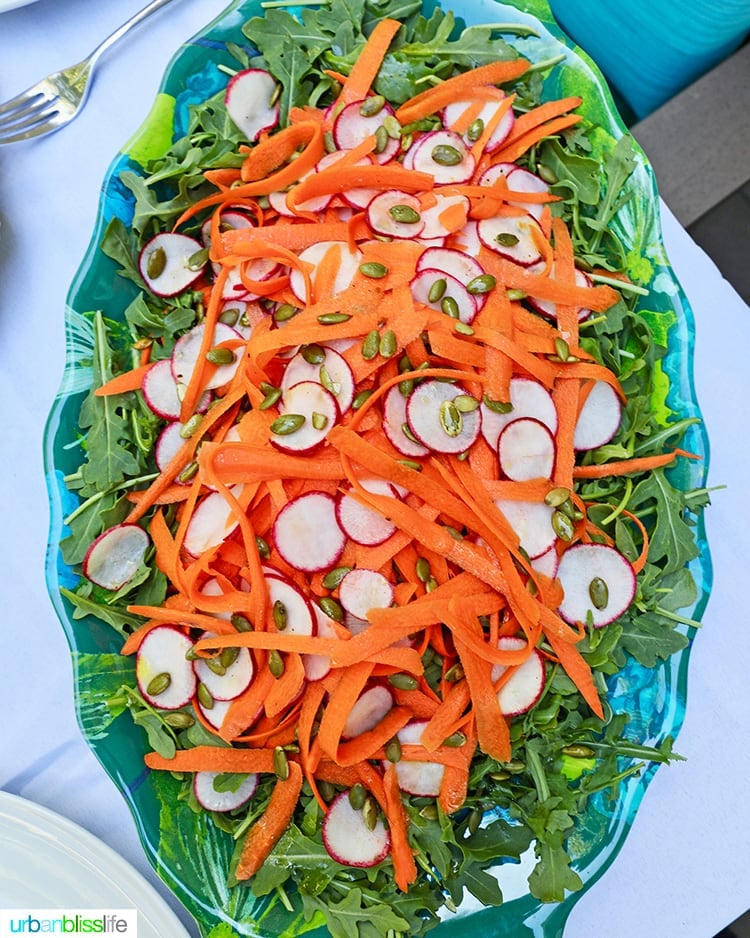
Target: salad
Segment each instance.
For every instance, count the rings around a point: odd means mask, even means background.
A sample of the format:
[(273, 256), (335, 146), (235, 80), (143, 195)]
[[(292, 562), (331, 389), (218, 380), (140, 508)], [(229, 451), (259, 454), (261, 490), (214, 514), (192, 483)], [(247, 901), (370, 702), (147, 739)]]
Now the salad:
[(633, 659), (648, 667), (687, 646), (686, 621), (678, 612), (696, 598), (688, 563), (697, 555), (694, 521), (707, 495), (673, 486), (668, 468), (693, 455), (679, 446), (693, 419), (664, 420), (663, 336), (637, 308), (639, 262), (623, 247), (612, 223), (638, 156), (625, 136), (601, 163), (590, 154), (596, 127), (579, 117), (577, 96), (541, 101), (547, 63), (531, 64), (503, 39), (523, 26), (457, 28), (453, 14), (400, 3), (350, 9), (335, 1), (300, 17), (275, 7), (248, 21), (225, 92), (194, 108), (187, 133), (140, 174), (120, 173), (136, 204), (130, 225), (113, 218), (100, 247), (137, 289), (121, 323), (92, 311), (95, 382), (81, 410), (80, 466), (65, 481), (81, 502), (69, 516), (62, 556), (81, 576), (64, 594), (80, 615), (97, 615), (120, 633), (136, 677), (107, 699), (112, 715), (128, 711), (149, 736), (148, 768), (178, 780), (178, 798), (232, 840), (229, 887), (266, 898), (337, 935), (420, 935), (470, 894), (486, 907), (504, 901), (493, 866), (534, 851), (529, 891), (542, 902), (558, 902), (582, 885), (567, 844), (590, 797), (612, 796), (627, 776), (675, 757), (670, 738), (656, 747), (635, 741), (608, 702), (608, 680)]

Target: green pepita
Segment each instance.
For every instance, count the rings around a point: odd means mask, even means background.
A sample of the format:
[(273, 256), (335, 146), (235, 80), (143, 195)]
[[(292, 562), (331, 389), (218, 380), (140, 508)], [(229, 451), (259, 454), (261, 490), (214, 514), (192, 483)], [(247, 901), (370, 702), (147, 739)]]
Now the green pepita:
[(464, 669), (460, 663), (456, 663), (450, 667), (444, 676), (444, 680), (450, 683), (456, 683), (464, 678)]
[(462, 335), (469, 336), (474, 335), (474, 329), (469, 325), (459, 320), (455, 323), (454, 327), (454, 331)]
[(362, 810), (363, 819), (366, 827), (369, 831), (373, 831), (377, 825), (378, 819), (378, 809), (376, 801), (370, 796), (368, 796), (365, 801)]
[(562, 748), (561, 753), (567, 756), (575, 758), (592, 758), (595, 754), (594, 750), (584, 744), (572, 744)]
[(259, 554), (262, 559), (268, 559), (270, 556), (270, 548), (267, 541), (257, 534), (255, 537), (256, 546)]
[(322, 325), (334, 325), (346, 322), (351, 319), (351, 314), (340, 312), (332, 312), (319, 315), (316, 320)]
[(490, 292), (496, 285), (496, 278), (490, 274), (481, 274), (469, 281), (466, 288), (469, 293), (473, 295), (481, 295)]
[(213, 696), (206, 685), (202, 682), (199, 682), (197, 689), (197, 697), (199, 702), (204, 709), (213, 709), (214, 705), (214, 700)]
[(506, 294), (507, 298), (511, 301), (519, 301), (523, 299), (527, 296), (526, 292), (520, 289), (509, 288), (511, 289), (506, 290)]
[(607, 606), (609, 601), (609, 595), (607, 583), (600, 576), (596, 576), (590, 581), (588, 591), (592, 602), (596, 609), (601, 610)]
[(402, 128), (397, 118), (392, 114), (387, 114), (383, 120), (383, 126), (390, 138), (398, 140), (401, 136)]
[(573, 538), (575, 531), (573, 522), (567, 515), (558, 508), (554, 510), (551, 520), (552, 527), (557, 537), (564, 541), (568, 542)]
[(437, 589), (439, 584), (437, 580), (434, 576), (430, 576), (425, 584), (426, 593), (430, 593)]
[(455, 438), (460, 434), (463, 428), (463, 420), (461, 414), (453, 401), (447, 400), (441, 403), (439, 409), (439, 418), (442, 429), (449, 436)]
[(412, 431), (407, 422), (405, 421), (401, 426), (401, 431), (405, 437), (411, 441), (412, 443), (419, 444), (419, 441)]
[(275, 405), (280, 399), (283, 393), (281, 388), (273, 388), (268, 391), (259, 406), (259, 410), (265, 410)]
[(300, 309), (290, 304), (285, 303), (280, 305), (279, 305), (273, 314), (273, 318), (277, 323), (286, 322), (298, 314)]
[(239, 309), (225, 309), (219, 317), (219, 322), (230, 326), (234, 326), (238, 323), (241, 314)]
[(171, 686), (171, 675), (167, 672), (161, 672), (151, 679), (148, 684), (146, 690), (148, 695), (154, 697), (158, 696), (166, 691)]
[(389, 141), (389, 136), (386, 129), (382, 124), (376, 128), (374, 136), (375, 136), (375, 153), (378, 154), (383, 153), (388, 145)]
[(319, 377), (321, 385), (333, 395), (338, 395), (341, 391), (341, 384), (334, 381), (325, 365), (321, 365), (319, 372)]
[(398, 462), (405, 467), (413, 470), (418, 472), (422, 472), (422, 465), (414, 460), (404, 459), (399, 459)]
[(435, 303), (442, 299), (447, 289), (447, 282), (445, 278), (437, 278), (431, 286), (428, 295), (428, 302)]
[(336, 790), (334, 785), (326, 780), (318, 780), (318, 790), (323, 800), (327, 803), (332, 801), (336, 794)]
[(418, 578), (422, 583), (428, 582), (427, 581), (431, 575), (431, 569), (429, 561), (425, 557), (419, 556), (416, 562), (415, 571)]
[(519, 242), (518, 236), (509, 232), (500, 232), (495, 237), (496, 243), (504, 247), (511, 247), (516, 246)]
[(289, 765), (287, 756), (284, 750), (281, 746), (275, 746), (273, 753), (273, 764), (274, 772), (279, 780), (286, 780), (289, 776)]
[(324, 430), (329, 422), (329, 418), (325, 415), (318, 412), (313, 412), (311, 416), (311, 423), (315, 430), (320, 431)]
[(277, 435), (288, 435), (300, 429), (304, 424), (306, 420), (305, 415), (295, 414), (284, 414), (275, 419), (270, 426), (271, 432)]
[(554, 348), (556, 354), (562, 362), (566, 362), (570, 356), (570, 349), (568, 343), (560, 336), (554, 338)]
[(380, 337), (379, 346), (379, 352), (382, 357), (389, 358), (393, 356), (397, 350), (397, 339), (394, 330), (388, 330)]
[(337, 151), (337, 147), (335, 141), (332, 131), (326, 131), (324, 134), (323, 143), (326, 153), (332, 153)]
[(371, 360), (375, 358), (379, 351), (380, 339), (380, 335), (377, 329), (372, 329), (365, 337), (361, 346), (361, 351), (362, 357), (366, 360)]
[(362, 810), (367, 796), (367, 791), (362, 783), (357, 782), (349, 789), (348, 798), (349, 802), (352, 808), (357, 811)]
[(198, 461), (191, 461), (179, 474), (176, 479), (183, 484), (190, 482), (197, 474), (199, 469)]
[(476, 410), (480, 405), (479, 400), (468, 394), (460, 394), (453, 399), (453, 404), (460, 413), (470, 413)]
[(496, 413), (503, 414), (510, 413), (513, 409), (513, 405), (509, 402), (498, 401), (491, 398), (485, 393), (483, 396), (483, 404), (490, 410)]
[(376, 94), (368, 97), (361, 103), (359, 110), (360, 115), (364, 117), (371, 117), (377, 115), (383, 108), (385, 104), (385, 100), (384, 95)]
[(344, 612), (342, 607), (338, 601), (331, 597), (321, 597), (318, 602), (320, 608), (327, 616), (337, 622), (342, 623), (344, 620)]
[(184, 711), (174, 711), (164, 714), (163, 718), (165, 723), (172, 728), (180, 730), (189, 728), (195, 723), (195, 719), (191, 714)]
[(388, 213), (395, 222), (407, 224), (417, 224), (421, 219), (419, 212), (412, 207), (404, 204), (395, 204), (389, 208)]
[(211, 672), (219, 676), (224, 676), (226, 673), (226, 668), (223, 664), (220, 658), (205, 658), (205, 663)]
[(208, 260), (209, 254), (208, 248), (202, 248), (191, 255), (187, 260), (186, 266), (190, 271), (195, 272), (200, 270), (204, 267)]
[(480, 827), (483, 815), (481, 811), (477, 809), (473, 809), (470, 814), (467, 823), (467, 829), (470, 835), (472, 835), (476, 833)]
[(483, 134), (485, 127), (484, 122), (482, 118), (477, 118), (472, 122), (467, 130), (466, 135), (468, 140), (473, 143), (477, 141)]
[(438, 816), (438, 810), (436, 804), (428, 804), (420, 809), (419, 814), (422, 817), (428, 820), (437, 820)]
[(451, 748), (460, 748), (465, 745), (467, 738), (464, 733), (457, 731), (449, 736), (443, 741), (442, 745)]
[(355, 396), (352, 402), (352, 407), (355, 411), (362, 407), (374, 392), (373, 389), (364, 389)]
[(206, 353), (206, 360), (212, 364), (217, 365), (225, 365), (232, 364), (236, 358), (235, 352), (231, 349), (219, 346), (211, 349)]
[(384, 264), (373, 261), (360, 264), (359, 270), (362, 275), (374, 279), (381, 279), (388, 274), (388, 269)]
[(558, 178), (555, 172), (550, 167), (543, 163), (537, 163), (536, 169), (537, 173), (543, 181), (551, 185), (553, 185), (558, 182)]
[(400, 690), (408, 691), (417, 689), (419, 685), (417, 678), (412, 675), (401, 672), (389, 675), (388, 682), (394, 687)]
[(249, 619), (244, 614), (238, 613), (233, 613), (230, 620), (236, 631), (241, 632), (248, 632), (253, 631), (253, 626)]
[(311, 343), (302, 347), (301, 354), (304, 360), (309, 364), (314, 365), (321, 365), (325, 360), (326, 353), (324, 348), (315, 343)]
[(455, 166), (462, 162), (463, 156), (461, 152), (455, 147), (445, 144), (440, 144), (432, 148), (431, 157), (434, 162), (442, 166)]
[(150, 279), (156, 279), (163, 273), (166, 267), (167, 260), (166, 251), (160, 246), (158, 246), (149, 253), (146, 263), (146, 273)]
[(506, 769), (513, 774), (518, 774), (526, 770), (526, 765), (523, 761), (519, 760), (512, 760), (504, 764)]
[(346, 574), (349, 573), (352, 568), (347, 566), (340, 566), (331, 570), (323, 577), (322, 582), (324, 588), (332, 590), (337, 588)]
[(385, 753), (387, 760), (395, 764), (400, 761), (402, 753), (401, 744), (397, 737), (393, 737), (385, 746)]
[(288, 614), (285, 604), (280, 600), (276, 600), (273, 605), (272, 610), (272, 616), (275, 627), (280, 631), (283, 631), (286, 627), (288, 623)]
[(569, 500), (571, 493), (569, 489), (565, 487), (557, 487), (550, 490), (545, 496), (544, 501), (548, 506), (556, 508)]
[(180, 429), (179, 436), (184, 439), (189, 439), (196, 433), (202, 423), (203, 417), (201, 414), (193, 414)]
[(268, 661), (268, 668), (274, 678), (278, 679), (283, 676), (285, 669), (284, 661), (280, 653), (277, 649), (273, 649), (269, 652)]
[(459, 320), (460, 312), (458, 304), (454, 297), (450, 296), (444, 296), (440, 303), (442, 312), (454, 319)]

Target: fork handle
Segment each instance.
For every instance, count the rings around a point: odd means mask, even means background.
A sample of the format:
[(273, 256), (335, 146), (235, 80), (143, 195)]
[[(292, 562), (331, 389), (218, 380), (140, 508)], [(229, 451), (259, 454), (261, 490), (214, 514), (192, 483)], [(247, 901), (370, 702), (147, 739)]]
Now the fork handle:
[(137, 26), (152, 14), (172, 1), (173, 0), (150, 0), (152, 1), (135, 14), (104, 39), (91, 53), (88, 58), (90, 65), (93, 66), (94, 62), (108, 49), (128, 33), (133, 28)]

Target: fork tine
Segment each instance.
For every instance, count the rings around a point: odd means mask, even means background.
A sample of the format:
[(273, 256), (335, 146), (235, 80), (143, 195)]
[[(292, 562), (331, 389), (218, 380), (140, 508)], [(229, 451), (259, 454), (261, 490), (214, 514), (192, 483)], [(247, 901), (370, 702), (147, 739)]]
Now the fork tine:
[(44, 94), (38, 86), (33, 86), (14, 97), (0, 106), (0, 115), (10, 114), (10, 112), (18, 110), (25, 105), (29, 105), (33, 103), (39, 98), (44, 98)]
[(2, 128), (0, 128), (0, 145), (19, 142), (39, 136), (48, 134), (64, 126), (67, 122), (58, 112), (47, 121), (31, 126), (30, 128), (20, 132), (16, 132), (8, 136), (2, 136)]
[(46, 126), (60, 116), (60, 110), (56, 107), (39, 107), (37, 108), (30, 108), (20, 114), (18, 118), (10, 120), (0, 120), (0, 143), (13, 142), (18, 139), (23, 139), (33, 131), (38, 134), (37, 127)]

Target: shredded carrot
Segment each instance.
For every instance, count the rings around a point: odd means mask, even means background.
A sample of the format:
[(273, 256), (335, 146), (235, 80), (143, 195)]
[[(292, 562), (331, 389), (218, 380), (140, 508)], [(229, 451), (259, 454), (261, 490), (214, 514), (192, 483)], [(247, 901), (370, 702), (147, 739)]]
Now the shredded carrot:
[(337, 105), (345, 105), (364, 100), (376, 78), (392, 40), (401, 27), (401, 23), (396, 20), (386, 18), (378, 21), (371, 33), (344, 83), (337, 101)]
[(116, 376), (94, 390), (95, 396), (108, 396), (137, 390), (141, 388), (144, 377), (152, 367), (152, 363), (146, 362), (128, 371)]

